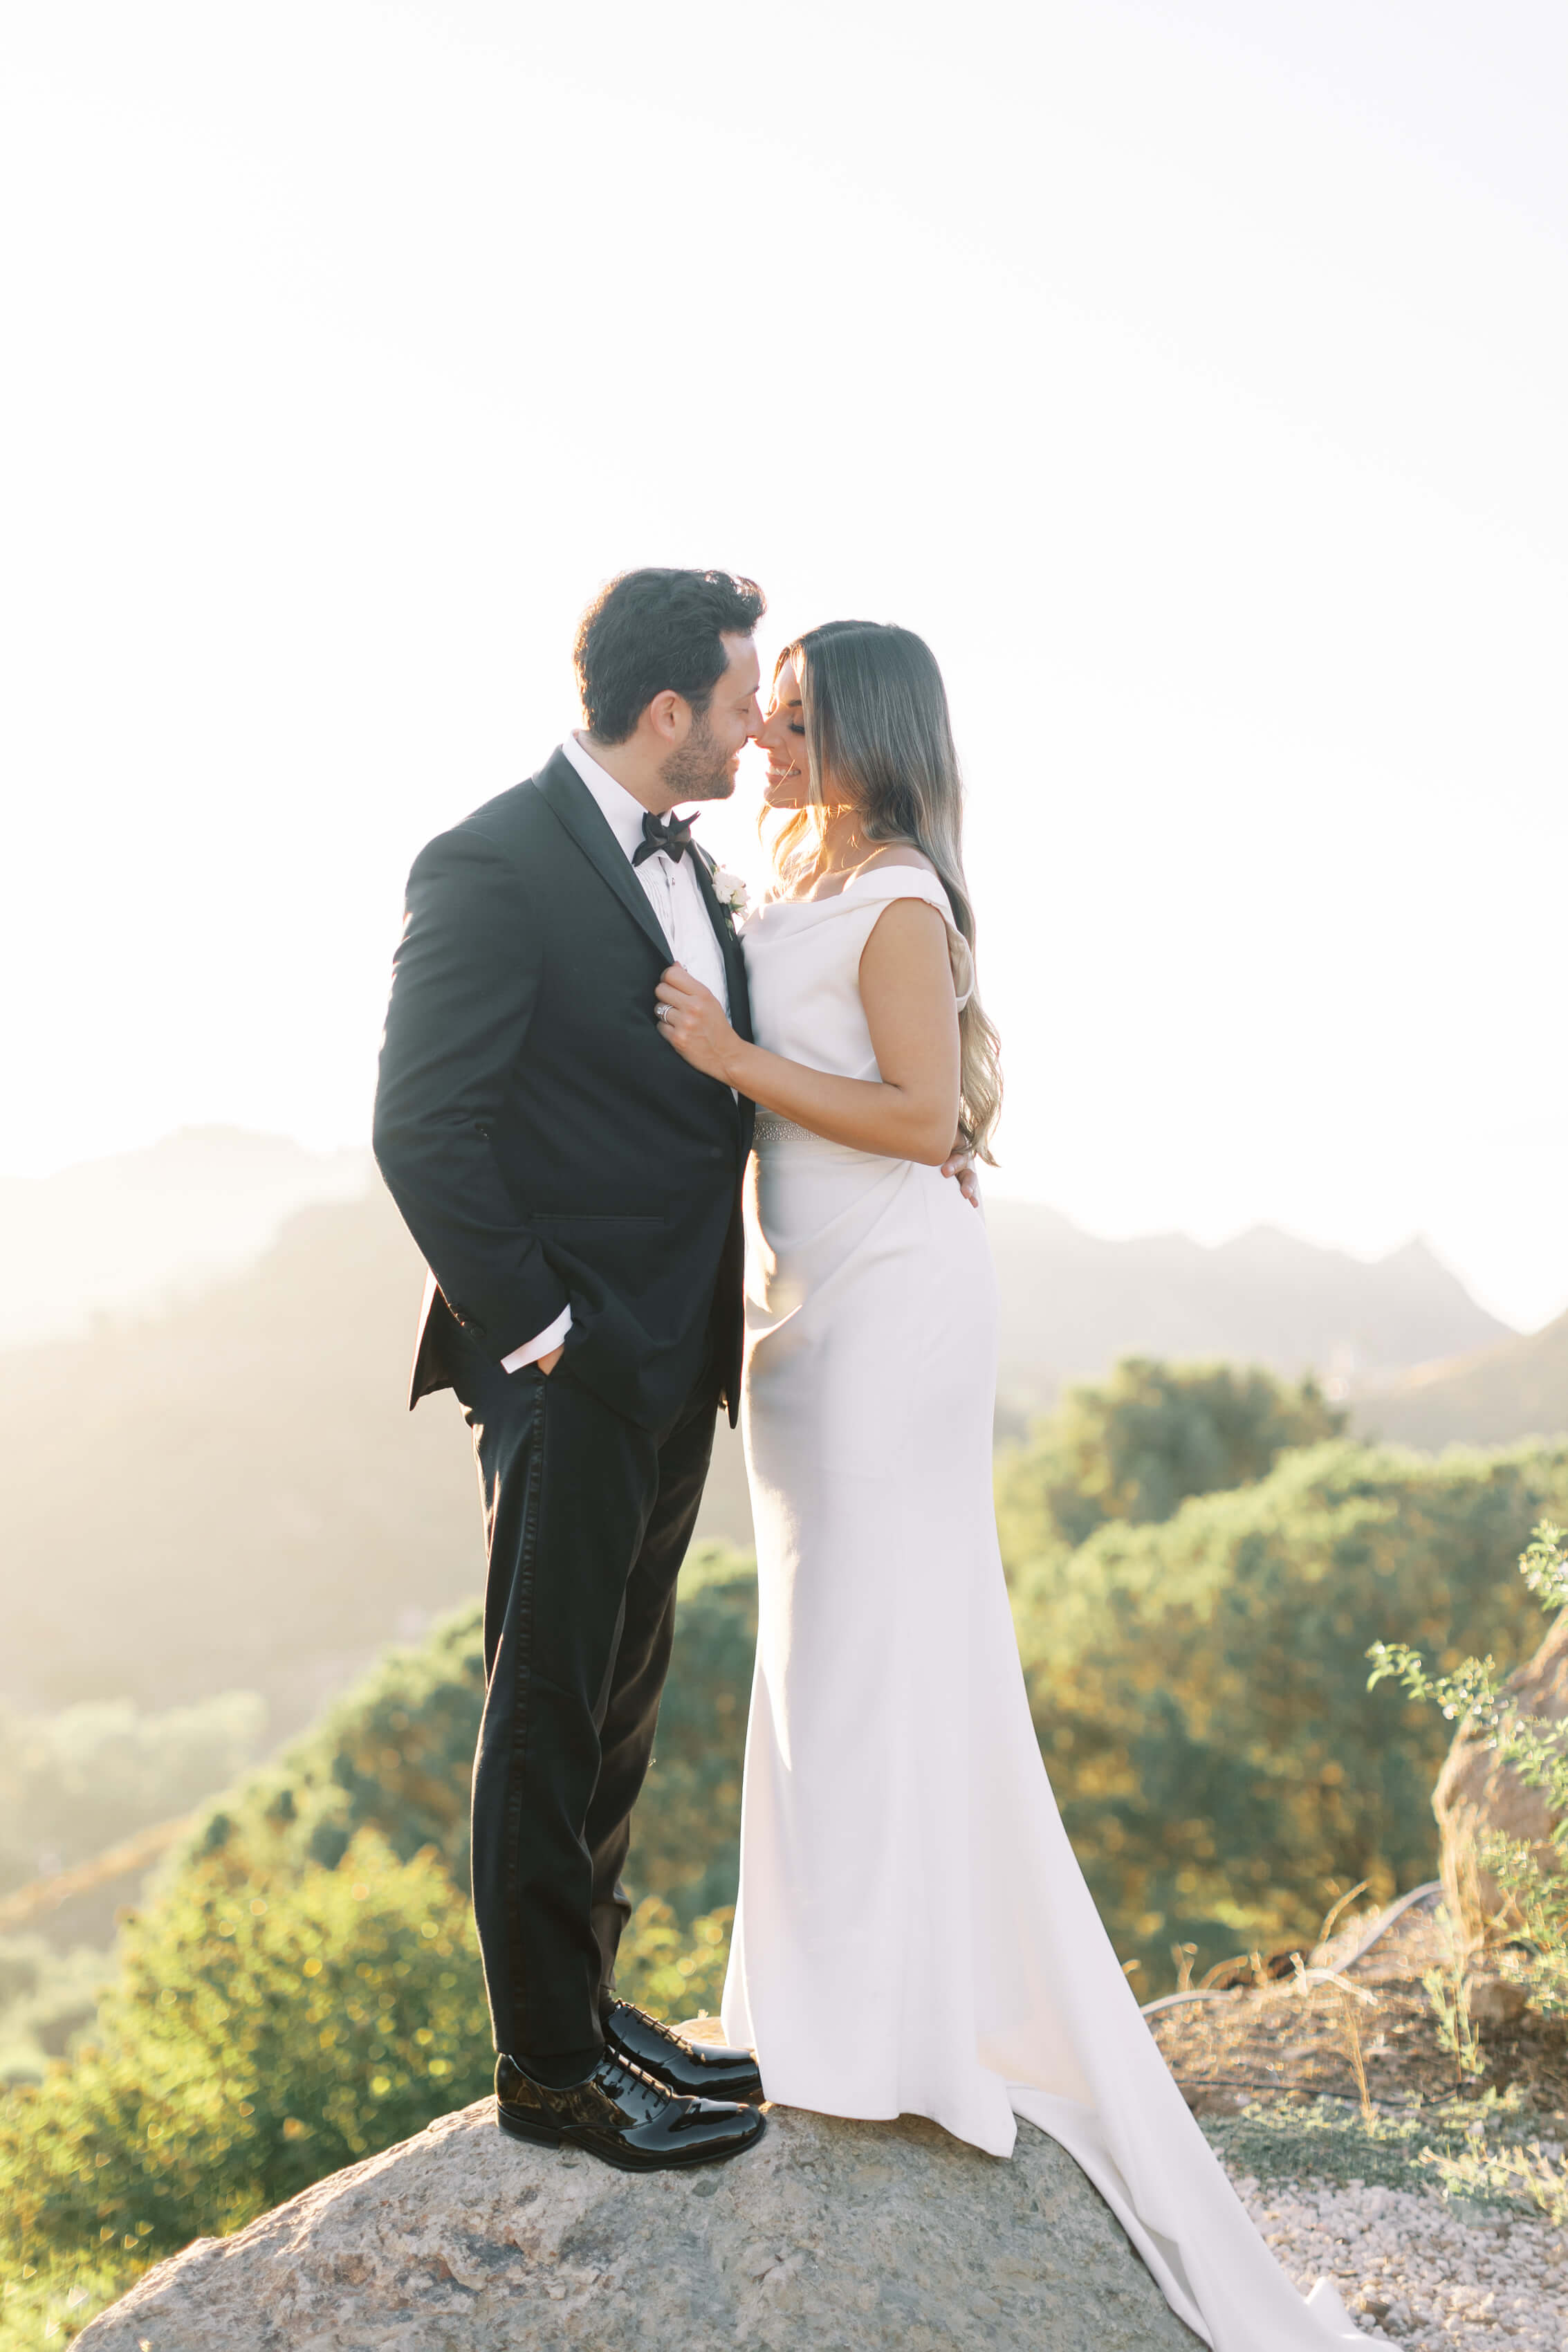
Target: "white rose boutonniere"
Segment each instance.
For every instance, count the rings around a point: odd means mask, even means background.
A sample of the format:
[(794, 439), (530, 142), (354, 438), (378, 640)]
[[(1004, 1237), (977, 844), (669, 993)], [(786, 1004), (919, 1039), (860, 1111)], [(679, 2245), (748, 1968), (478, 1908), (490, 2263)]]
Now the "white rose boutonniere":
[(712, 885), (718, 902), (737, 928), (743, 923), (748, 911), (749, 902), (746, 883), (741, 877), (719, 866), (716, 866), (712, 875)]

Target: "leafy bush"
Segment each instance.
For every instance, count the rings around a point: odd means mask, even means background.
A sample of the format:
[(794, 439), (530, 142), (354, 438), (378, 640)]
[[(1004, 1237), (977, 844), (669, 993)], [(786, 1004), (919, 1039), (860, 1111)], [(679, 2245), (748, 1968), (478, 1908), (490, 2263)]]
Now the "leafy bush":
[[(208, 1811), (125, 1933), (118, 1979), (99, 2012), (93, 2046), (0, 2101), (0, 2352), (73, 2335), (146, 2265), (201, 2234), (230, 2231), (329, 2172), (419, 2130), (434, 2116), (487, 2093), (495, 2062), (467, 1895), (467, 1790), (482, 1687), (478, 1612), (464, 1611), (416, 1650), (393, 1652), (287, 1756)], [(755, 1616), (755, 1590), (732, 1556), (711, 1548), (695, 1558), (680, 1610), (676, 1661), (660, 1733), (660, 1759), (640, 1822), (640, 1859), (676, 1869), (675, 1901), (645, 1893), (622, 1939), (618, 1981), (625, 1994), (666, 2019), (716, 2009), (727, 1955), (730, 1911), (695, 1904), (706, 1885), (733, 1894), (738, 1767)], [(22, 1938), (0, 1948), (0, 1990), (36, 1990), (39, 1954)]]
[[(235, 1691), (162, 1713), (144, 1713), (129, 1701), (78, 1704), (48, 1717), (0, 1709), (0, 1895), (99, 1856), (138, 1832), (187, 1813), (242, 1771), (259, 1748), (267, 1720), (264, 1702), (253, 1693)], [(0, 2083), (37, 2078), (91, 2018), (115, 1966), (108, 1950), (115, 1910), (126, 1898), (126, 1879), (110, 1872), (100, 1885), (78, 1894), (65, 1908), (47, 1911), (29, 1932), (0, 1937)]]
[(683, 1927), (735, 1901), (737, 1885), (740, 1786), (757, 1629), (756, 1569), (750, 1559), (716, 1546), (703, 1549), (683, 1571), (674, 1658), (660, 1711), (654, 1759), (635, 1813), (628, 1874), (634, 1887), (664, 1897)]
[(1156, 1989), (1172, 1942), (1197, 1943), (1200, 1962), (1309, 1935), (1328, 1901), (1360, 1878), (1381, 1898), (1435, 1874), (1437, 1839), (1427, 1800), (1447, 1744), (1441, 1723), (1412, 1723), (1385, 1692), (1366, 1695), (1364, 1656), (1373, 1641), (1412, 1630), (1448, 1671), (1471, 1650), (1520, 1658), (1532, 1645), (1527, 1596), (1500, 1570), (1542, 1512), (1568, 1502), (1568, 1444), (1426, 1460), (1339, 1442), (1286, 1454), (1265, 1480), (1236, 1491), (1191, 1498), (1165, 1524), (1106, 1523), (1080, 1549), (1012, 1557), (1015, 1607), (1035, 1723), (1073, 1844), (1121, 1955), (1141, 1958), (1145, 1997)]
[(23, 2308), (53, 2299), (81, 2263), (116, 2293), (134, 2271), (204, 2233), (230, 2230), (326, 2173), (421, 2128), (434, 2115), (485, 2091), (493, 2062), (467, 1906), (432, 1852), (401, 1863), (382, 1838), (362, 1831), (335, 1871), (314, 1866), (278, 1882), (267, 1853), (231, 1837), (187, 1865), (148, 1916), (128, 1927), (120, 1979), (100, 2014), (98, 2045), (0, 2104), (0, 2259), (11, 2287), (37, 2274)]
[[(191, 1845), (265, 1830), (282, 1866), (335, 1865), (361, 1829), (375, 1828), (402, 1859), (434, 1846), (456, 1885), (468, 1886), (470, 1777), (484, 1695), (481, 1611), (476, 1604), (447, 1618), (419, 1647), (392, 1649), (285, 1755), (209, 1811)], [(655, 1895), (671, 1904), (683, 1925), (734, 1900), (737, 1884), (739, 1783), (756, 1624), (755, 1573), (750, 1560), (719, 1545), (699, 1547), (682, 1574), (673, 1666), (662, 1704), (654, 1760), (636, 1812), (629, 1878), (635, 1895)]]
[(1291, 1386), (1263, 1369), (1214, 1364), (1176, 1365), (1127, 1357), (1104, 1381), (1073, 1385), (1055, 1412), (1039, 1423), (1028, 1446), (1003, 1455), (998, 1465), (997, 1500), (1006, 1554), (1035, 1555), (1056, 1545), (1077, 1546), (1110, 1519), (1143, 1523), (1167, 1519), (1189, 1496), (1246, 1486), (1266, 1475), (1283, 1452), (1340, 1435), (1347, 1416), (1326, 1402), (1313, 1378)]
[(474, 1603), (438, 1624), (419, 1646), (392, 1649), (286, 1753), (210, 1809), (192, 1842), (193, 1851), (239, 1834), (268, 1840), (275, 1868), (335, 1867), (361, 1830), (374, 1829), (402, 1861), (432, 1847), (455, 1885), (467, 1886), (471, 1774), (484, 1692), (481, 1610)]
[[(1448, 1735), (1364, 1685), (1368, 1646), (1405, 1633), (1452, 1675), (1469, 1652), (1517, 1658), (1532, 1645), (1528, 1596), (1498, 1570), (1544, 1512), (1568, 1513), (1568, 1444), (1431, 1462), (1333, 1440), (1280, 1454), (1328, 1411), (1312, 1392), (1244, 1376), (1129, 1368), (1000, 1473), (1001, 1525), (1034, 1719), (1074, 1844), (1120, 1952), (1143, 1960), (1147, 1998), (1174, 1940), (1196, 1942), (1207, 1958), (1310, 1933), (1327, 1901), (1364, 1876), (1379, 1895), (1432, 1874), (1434, 1834), (1427, 1799)], [(465, 1610), (414, 1650), (396, 1651), (286, 1756), (209, 1811), (127, 1938), (122, 1979), (104, 2008), (95, 2050), (0, 2103), (0, 2249), (7, 2273), (0, 2352), (69, 2335), (141, 2264), (201, 2232), (225, 2229), (488, 2087), (492, 2054), (466, 1900), (469, 1774), (482, 1696), (478, 1611)], [(628, 1870), (637, 1906), (622, 1948), (622, 1990), (666, 2017), (717, 2007), (735, 1886), (739, 1779), (757, 1612), (750, 1564), (710, 1548), (684, 1574), (674, 1664)], [(1076, 1506), (1058, 1473), (1075, 1446), (1093, 1532), (1071, 1547)], [(1191, 1491), (1221, 1473), (1251, 1480), (1227, 1492)]]
[(695, 1919), (684, 1929), (671, 1906), (651, 1895), (637, 1906), (622, 1937), (617, 1958), (616, 1989), (621, 1996), (662, 2019), (676, 2022), (699, 2015), (716, 2013), (722, 1994), (734, 1915), (733, 1905)]
[[(1524, 1984), (1532, 2005), (1544, 2015), (1568, 2016), (1568, 1727), (1561, 1721), (1522, 1714), (1506, 1687), (1492, 1656), (1468, 1656), (1455, 1668), (1433, 1675), (1421, 1654), (1405, 1643), (1378, 1641), (1367, 1652), (1374, 1664), (1368, 1688), (1395, 1677), (1413, 1698), (1436, 1705), (1446, 1723), (1460, 1720), (1471, 1734), (1484, 1736), (1501, 1761), (1546, 1799), (1555, 1864), (1544, 1868), (1530, 1845), (1497, 1833), (1482, 1839), (1479, 1859), (1502, 1889), (1528, 1957)], [(1551, 1521), (1542, 1521), (1519, 1562), (1521, 1580), (1546, 1610), (1558, 1611), (1568, 1605), (1568, 1536)], [(1559, 2202), (1568, 2214), (1568, 2169), (1559, 2182)]]
[[(278, 1870), (277, 1852), (233, 1834), (185, 1865), (154, 1909), (128, 1927), (120, 1976), (99, 2017), (97, 2045), (0, 2103), (0, 2273), (8, 2304), (0, 2347), (43, 2340), (49, 2321), (78, 2327), (146, 2265), (203, 2234), (231, 2231), (326, 2174), (420, 2130), (434, 2116), (487, 2094), (495, 2061), (470, 1910), (433, 1848), (403, 1862), (376, 1831), (361, 1828), (336, 1866)], [(684, 1935), (668, 1906), (648, 1897), (635, 1911), (623, 1943), (622, 1990), (660, 2015), (681, 2017), (716, 2005), (727, 1954), (729, 1914), (699, 1920)]]

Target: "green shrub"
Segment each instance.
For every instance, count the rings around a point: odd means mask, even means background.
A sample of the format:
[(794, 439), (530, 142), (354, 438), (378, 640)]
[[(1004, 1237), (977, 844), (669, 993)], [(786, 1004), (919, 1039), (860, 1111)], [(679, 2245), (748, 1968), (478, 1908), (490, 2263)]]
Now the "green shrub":
[(474, 1603), (440, 1622), (419, 1646), (392, 1649), (277, 1759), (214, 1806), (197, 1832), (193, 1848), (231, 1834), (266, 1835), (275, 1867), (335, 1866), (361, 1830), (374, 1829), (401, 1860), (433, 1847), (456, 1885), (467, 1885), (471, 1773), (484, 1694), (481, 1610)]
[(1265, 1370), (1217, 1364), (1177, 1365), (1128, 1357), (1104, 1381), (1071, 1386), (1056, 1411), (1039, 1423), (1028, 1445), (999, 1457), (996, 1481), (998, 1518), (1006, 1557), (1032, 1557), (1081, 1543), (1109, 1519), (1143, 1523), (1167, 1519), (1189, 1496), (1239, 1487), (1265, 1476), (1283, 1452), (1342, 1434), (1347, 1416), (1327, 1403), (1312, 1378), (1290, 1385)]
[(120, 1978), (100, 2013), (97, 2045), (0, 2102), (0, 2267), (26, 2309), (84, 2265), (118, 2292), (137, 2269), (203, 2234), (229, 2231), (325, 2174), (406, 2136), (486, 2089), (493, 2063), (468, 1909), (433, 1852), (402, 1863), (373, 1832), (361, 1832), (335, 1871), (310, 1865), (298, 1877), (268, 1870), (276, 1856), (231, 1836), (187, 1864), (152, 1911), (127, 1927)]
[(740, 1789), (757, 1628), (757, 1592), (754, 1565), (729, 1553), (706, 1552), (683, 1578), (673, 1664), (661, 1706), (653, 1761), (634, 1815), (628, 1877), (634, 1888), (666, 1900), (683, 1928), (698, 1917), (734, 1904), (737, 1886)]
[(434, 1853), (402, 1863), (375, 1833), (362, 1831), (336, 1870), (312, 1869), (280, 1885), (262, 1855), (233, 1840), (187, 1867), (156, 1908), (127, 1928), (120, 1978), (100, 2013), (95, 2047), (4, 2104), (0, 2144), (7, 2231), (37, 2243), (114, 2242), (168, 2252), (203, 2227), (227, 2228), (484, 2091), (492, 2062), (468, 1910)]
[[(207, 1840), (265, 1832), (279, 1866), (335, 1865), (359, 1831), (374, 1828), (402, 1859), (434, 1847), (456, 1885), (468, 1886), (470, 1778), (484, 1696), (482, 1612), (474, 1604), (441, 1622), (419, 1647), (393, 1649), (279, 1759), (214, 1805), (184, 1850), (199, 1852)], [(737, 1885), (739, 1783), (756, 1624), (755, 1570), (748, 1559), (711, 1544), (695, 1550), (682, 1575), (673, 1664), (661, 1709), (654, 1760), (635, 1815), (629, 1880), (635, 1895), (655, 1895), (671, 1903), (683, 1924), (733, 1901)]]
[[(145, 2266), (202, 2234), (221, 2233), (490, 2089), (494, 2055), (466, 1889), (468, 1783), (482, 1689), (479, 1613), (464, 1611), (416, 1650), (392, 1652), (281, 1761), (209, 1810), (124, 1935), (118, 1978), (99, 2015), (93, 2046), (0, 2100), (0, 2352), (68, 2339)], [(755, 1586), (732, 1556), (709, 1549), (696, 1557), (680, 1606), (677, 1650), (633, 1869), (668, 1871), (674, 1899), (644, 1893), (622, 1939), (619, 1988), (657, 2015), (676, 2020), (719, 2005), (731, 1913), (700, 1899), (709, 1884), (733, 1895), (739, 1762), (755, 1622)], [(21, 1939), (0, 1950), (0, 1990), (36, 1994), (40, 1955)]]
[(1437, 1461), (1338, 1442), (1285, 1455), (1267, 1479), (1236, 1491), (1191, 1498), (1165, 1524), (1107, 1523), (1082, 1547), (1011, 1561), (1016, 1612), (1035, 1723), (1071, 1837), (1120, 1954), (1140, 1958), (1145, 1998), (1159, 1987), (1172, 1942), (1197, 1943), (1200, 1967), (1228, 1953), (1301, 1938), (1337, 1894), (1364, 1877), (1379, 1897), (1434, 1875), (1437, 1857), (1428, 1796), (1447, 1744), (1441, 1724), (1412, 1721), (1385, 1691), (1366, 1695), (1364, 1656), (1373, 1641), (1411, 1631), (1449, 1669), (1469, 1650), (1519, 1658), (1533, 1644), (1527, 1595), (1502, 1570), (1543, 1511), (1568, 1502), (1568, 1444)]
[[(1500, 1885), (1506, 1898), (1504, 1926), (1516, 1931), (1525, 1957), (1523, 1979), (1532, 2006), (1548, 2017), (1568, 2016), (1568, 1729), (1562, 1721), (1521, 1714), (1491, 1656), (1467, 1658), (1449, 1671), (1432, 1675), (1422, 1654), (1405, 1643), (1378, 1642), (1368, 1651), (1374, 1668), (1368, 1688), (1395, 1677), (1411, 1697), (1435, 1705), (1445, 1723), (1459, 1721), (1475, 1736), (1482, 1736), (1524, 1784), (1542, 1793), (1550, 1819), (1553, 1864), (1544, 1867), (1530, 1844), (1497, 1833), (1482, 1838), (1479, 1860)], [(1556, 1612), (1568, 1605), (1568, 1536), (1550, 1521), (1542, 1521), (1519, 1562), (1521, 1580), (1544, 1608)], [(1558, 2220), (1568, 2217), (1568, 2172), (1562, 2172)]]
[(621, 1996), (662, 2019), (677, 2023), (703, 2014), (717, 2014), (727, 1961), (734, 1907), (729, 1906), (683, 1927), (672, 1906), (651, 1895), (637, 1906), (623, 1935), (617, 1959), (616, 1990)]

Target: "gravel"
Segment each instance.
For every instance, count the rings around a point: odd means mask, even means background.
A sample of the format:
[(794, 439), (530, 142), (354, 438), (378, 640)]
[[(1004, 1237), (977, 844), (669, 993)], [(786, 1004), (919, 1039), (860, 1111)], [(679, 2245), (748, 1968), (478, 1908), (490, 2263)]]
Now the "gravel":
[(1568, 2234), (1545, 2221), (1519, 2216), (1492, 2219), (1429, 2193), (1377, 2186), (1281, 2183), (1242, 2178), (1235, 2184), (1255, 2222), (1289, 2273), (1305, 2292), (1320, 2275), (1329, 2275), (1363, 2325), (1416, 2352), (1490, 2352), (1505, 2344), (1525, 2352), (1562, 2352), (1568, 2344)]

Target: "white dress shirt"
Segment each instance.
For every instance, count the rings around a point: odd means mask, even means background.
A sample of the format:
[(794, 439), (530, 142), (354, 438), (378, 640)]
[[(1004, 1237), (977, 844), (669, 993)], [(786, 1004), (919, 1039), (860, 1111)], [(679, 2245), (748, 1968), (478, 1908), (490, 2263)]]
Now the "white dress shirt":
[[(723, 955), (695, 868), (695, 851), (675, 861), (658, 851), (633, 868), (670, 946), (671, 959), (716, 995), (728, 1014), (729, 1002)], [(591, 755), (575, 734), (569, 734), (560, 749), (593, 798), (629, 862), (643, 842), (643, 822), (646, 810)], [(570, 1306), (543, 1331), (503, 1359), (501, 1368), (512, 1373), (561, 1346), (572, 1324)]]

